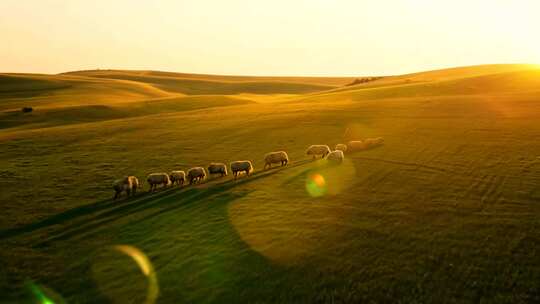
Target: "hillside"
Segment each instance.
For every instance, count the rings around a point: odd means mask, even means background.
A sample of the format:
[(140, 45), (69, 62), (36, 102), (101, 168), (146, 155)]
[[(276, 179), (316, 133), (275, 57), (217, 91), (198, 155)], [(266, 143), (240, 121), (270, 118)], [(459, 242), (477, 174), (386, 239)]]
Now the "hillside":
[[(243, 104), (252, 102), (255, 97), (263, 102), (280, 97), (331, 89), (335, 86), (298, 82), (301, 78), (290, 79), (269, 77), (262, 80), (252, 77), (237, 77), (237, 81), (229, 82), (222, 81), (226, 76), (208, 77), (202, 80), (195, 76), (188, 78), (165, 76), (160, 72), (150, 72), (146, 73), (121, 71), (107, 72), (75, 72), (56, 75), (21, 74), (0, 74), (0, 128), (17, 127), (42, 127), (103, 120), (116, 119), (169, 112), (191, 110), (211, 107)], [(29, 114), (24, 114), (19, 110), (23, 107), (32, 107), (40, 110)], [(178, 74), (184, 77), (193, 76), (189, 74)], [(330, 82), (337, 80), (328, 78)], [(320, 82), (326, 82), (325, 77)]]
[(26, 74), (0, 74), (0, 111), (19, 109), (23, 106), (45, 107), (43, 108), (70, 106), (78, 106), (92, 104), (112, 104), (152, 98), (171, 96), (171, 94), (148, 84), (124, 80), (114, 80), (73, 76)]
[(443, 82), (457, 81), (472, 78), (480, 78), (483, 76), (491, 76), (499, 74), (505, 74), (515, 72), (524, 72), (537, 70), (540, 68), (534, 65), (520, 64), (501, 64), (497, 65), (485, 65), (462, 67), (422, 72), (409, 74), (385, 77), (374, 82), (369, 82), (362, 84), (353, 86), (349, 86), (335, 89), (336, 92), (372, 88), (378, 88), (394, 86)]
[[(267, 80), (257, 80), (241, 81), (229, 81), (215, 80), (211, 77), (205, 79), (197, 78), (188, 78), (147, 74), (142, 74), (135, 72), (125, 72), (119, 71), (101, 72), (94, 72), (80, 73), (82, 75), (99, 78), (112, 79), (120, 79), (140, 82), (150, 84), (156, 87), (170, 92), (181, 93), (190, 95), (213, 94), (224, 94), (228, 95), (245, 93), (266, 94), (307, 93), (335, 88), (335, 86), (316, 84), (293, 82), (285, 82), (281, 79), (269, 81)], [(79, 76), (79, 72), (74, 74)]]
[[(93, 71), (53, 75), (3, 75), (0, 80), (0, 176), (2, 183), (0, 198), (4, 205), (0, 231), (0, 290), (8, 303), (26, 297), (28, 281), (53, 291), (69, 303), (144, 301), (149, 288), (159, 287), (158, 303), (244, 303), (248, 302), (297, 303), (405, 302), (522, 303), (539, 301), (540, 253), (540, 69), (532, 65), (495, 65), (459, 68), (388, 77), (366, 84), (342, 88), (335, 80), (233, 78), (157, 72)], [(113, 201), (112, 180), (127, 175), (136, 175), (143, 181), (148, 173), (169, 171), (243, 159), (253, 160), (255, 175), (234, 179), (213, 177), (203, 184), (148, 193), (148, 185), (134, 197)], [(345, 154), (345, 161), (340, 166), (329, 166), (323, 161), (312, 161), (304, 152), (310, 144), (338, 144), (350, 140), (381, 136), (386, 144), (374, 149)], [(131, 245), (145, 252), (157, 277), (144, 276), (130, 258), (110, 248), (119, 244)], [(263, 170), (265, 152), (286, 150), (292, 162), (285, 167)], [(27, 104), (36, 108), (30, 115), (14, 112)]]
[(423, 75), (410, 78), (404, 76), (400, 77), (394, 77), (392, 81), (388, 79), (384, 79), (377, 81), (370, 85), (358, 85), (340, 89), (316, 93), (306, 97), (304, 100), (332, 100), (339, 98), (356, 101), (363, 100), (385, 99), (394, 98), (405, 98), (447, 96), (474, 95), (486, 95), (490, 96), (504, 94), (538, 94), (540, 91), (540, 68), (533, 68), (511, 71), (500, 71), (496, 73), (480, 75), (461, 77), (443, 77), (438, 80), (425, 80), (429, 78)]
[(318, 85), (329, 86), (341, 86), (350, 83), (355, 77), (297, 77), (262, 76), (243, 76), (221, 75), (198, 74), (155, 71), (118, 70), (86, 70), (84, 71), (75, 71), (63, 73), (67, 75), (76, 75), (93, 77), (114, 78), (110, 75), (119, 75), (135, 77), (162, 77), (183, 79), (200, 80), (218, 82), (271, 82), (292, 83)]

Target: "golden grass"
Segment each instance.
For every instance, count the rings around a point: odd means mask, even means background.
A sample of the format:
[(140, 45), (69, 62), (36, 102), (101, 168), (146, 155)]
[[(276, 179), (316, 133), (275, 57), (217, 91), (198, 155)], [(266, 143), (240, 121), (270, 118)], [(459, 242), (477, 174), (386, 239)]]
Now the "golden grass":
[[(130, 114), (123, 117), (98, 116), (94, 121), (67, 121), (58, 116), (52, 126), (46, 112), (41, 123), (12, 125), (0, 129), (0, 177), (5, 183), (0, 199), (4, 203), (0, 234), (0, 259), (5, 265), (0, 289), (11, 301), (25, 295), (21, 286), (26, 278), (48, 286), (70, 302), (144, 299), (144, 277), (137, 275), (136, 264), (117, 258), (104, 258), (103, 251), (121, 243), (136, 247), (148, 257), (156, 272), (160, 293), (158, 301), (165, 303), (192, 302), (440, 302), (536, 302), (540, 277), (540, 204), (540, 101), (538, 97), (539, 71), (513, 66), (491, 66), (432, 72), (415, 76), (423, 82), (367, 88), (358, 87), (305, 94), (253, 94), (211, 95), (154, 97), (122, 103), (102, 100), (100, 105)], [(143, 179), (148, 173), (202, 166), (214, 161), (227, 162), (241, 159), (252, 159), (256, 170), (253, 177), (214, 179), (199, 186), (165, 190), (112, 203), (111, 180), (131, 173)], [(333, 169), (304, 155), (305, 148), (313, 143), (333, 145), (353, 139), (383, 136), (386, 144), (379, 148), (346, 155), (344, 166)], [(264, 153), (286, 149), (292, 162), (286, 167), (262, 171)], [(305, 189), (312, 176), (323, 176), (329, 188), (326, 195), (314, 197)], [(67, 111), (65, 116), (89, 115), (93, 108), (64, 108), (52, 101), (58, 109)], [(36, 97), (8, 99), (17, 108)], [(109, 82), (116, 88), (116, 81), (96, 78), (96, 83)], [(93, 77), (71, 76), (85, 81)], [(97, 89), (84, 95), (101, 94)]]

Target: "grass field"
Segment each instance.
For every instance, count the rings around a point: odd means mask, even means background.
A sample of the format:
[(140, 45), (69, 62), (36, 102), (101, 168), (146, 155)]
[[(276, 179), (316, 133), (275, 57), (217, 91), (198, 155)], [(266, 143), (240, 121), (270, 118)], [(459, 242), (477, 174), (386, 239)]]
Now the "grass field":
[[(0, 297), (8, 303), (32, 298), (32, 285), (56, 294), (68, 303), (124, 302), (142, 303), (151, 289), (159, 288), (158, 303), (340, 303), (344, 302), (435, 303), (540, 303), (540, 67), (529, 65), (492, 65), (460, 68), (389, 77), (355, 86), (345, 86), (352, 78), (235, 77), (136, 71), (82, 71), (58, 75), (0, 74), (0, 200), (3, 205), (0, 227)], [(139, 194), (132, 198), (113, 201), (112, 180), (129, 174), (144, 179), (148, 173), (202, 166), (214, 161), (226, 162), (250, 158), (257, 172), (250, 178), (216, 178), (200, 185)], [(344, 164), (332, 167), (303, 155), (308, 145), (323, 143), (332, 146), (352, 139), (383, 136), (386, 145), (365, 152), (347, 153)], [(110, 248), (119, 244), (132, 245), (146, 254), (155, 271), (155, 277), (143, 275), (132, 259)], [(286, 149), (292, 162), (286, 167), (262, 171), (264, 153)], [(313, 197), (305, 187), (317, 173), (325, 179), (325, 195)], [(24, 106), (33, 106), (33, 113), (19, 113)]]

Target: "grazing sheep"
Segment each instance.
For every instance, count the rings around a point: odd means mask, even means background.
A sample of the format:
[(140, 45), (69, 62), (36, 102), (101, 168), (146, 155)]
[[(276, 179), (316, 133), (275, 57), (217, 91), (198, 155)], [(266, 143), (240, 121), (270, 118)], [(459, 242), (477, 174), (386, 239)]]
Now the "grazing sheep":
[(383, 144), (384, 143), (384, 139), (380, 137), (376, 137), (378, 138), (368, 138), (362, 141), (363, 140), (349, 141), (347, 145), (349, 150), (354, 151), (358, 151), (365, 150), (379, 146)]
[(347, 151), (347, 145), (343, 144), (338, 144), (335, 146), (335, 150), (339, 150), (345, 152)]
[(344, 158), (344, 156), (343, 151), (339, 150), (337, 150), (330, 152), (326, 157), (326, 158), (329, 162), (338, 163), (342, 163)]
[(148, 184), (150, 185), (150, 189), (149, 191), (151, 192), (157, 189), (157, 186), (161, 184), (164, 188), (165, 187), (171, 184), (171, 182), (168, 174), (164, 173), (153, 173), (148, 175), (147, 180)]
[(114, 200), (118, 198), (121, 194), (121, 193), (125, 191), (128, 197), (131, 195), (135, 195), (137, 190), (138, 187), (139, 189), (139, 183), (138, 179), (134, 176), (127, 176), (123, 178), (115, 180), (113, 183), (113, 188), (115, 192)]
[(197, 182), (199, 183), (205, 180), (206, 178), (206, 173), (203, 167), (195, 167), (188, 170), (187, 175), (191, 186), (191, 184), (193, 184)]
[(330, 154), (330, 148), (326, 145), (312, 145), (306, 150), (306, 154), (309, 155), (313, 155), (313, 159), (315, 159), (317, 155), (321, 155), (322, 157), (320, 158), (324, 158), (329, 152)]
[(227, 168), (227, 166), (223, 163), (211, 163), (208, 167), (208, 173), (211, 174), (221, 174), (221, 177), (226, 176), (228, 175)]
[(133, 176), (128, 176), (128, 179), (131, 183), (132, 189), (132, 195), (135, 195), (137, 190), (139, 187), (139, 181), (137, 177)]
[(170, 179), (172, 184), (177, 184), (181, 187), (184, 183), (186, 179), (186, 174), (184, 171), (178, 170), (180, 171), (172, 171), (170, 175)]
[(253, 171), (253, 166), (250, 160), (244, 160), (242, 161), (235, 161), (230, 163), (230, 167), (234, 177), (235, 180), (240, 172), (245, 172), (248, 177)]
[(364, 143), (366, 143), (368, 147), (373, 147), (381, 145), (384, 143), (384, 139), (382, 137), (378, 137), (376, 138), (369, 138), (364, 140)]
[(125, 179), (118, 179), (114, 181), (112, 185), (115, 192), (114, 198), (113, 199), (115, 200), (120, 196), (122, 192), (126, 191), (127, 194), (128, 186), (125, 182)]
[(272, 163), (280, 163), (282, 167), (283, 166), (286, 165), (289, 161), (288, 154), (284, 151), (279, 151), (277, 152), (271, 152), (266, 154), (264, 160), (265, 160), (265, 164), (264, 169), (269, 168), (271, 168)]
[(349, 141), (347, 144), (348, 150), (352, 152), (355, 151), (359, 151), (364, 150), (368, 147), (367, 146), (362, 140), (356, 140), (354, 141)]

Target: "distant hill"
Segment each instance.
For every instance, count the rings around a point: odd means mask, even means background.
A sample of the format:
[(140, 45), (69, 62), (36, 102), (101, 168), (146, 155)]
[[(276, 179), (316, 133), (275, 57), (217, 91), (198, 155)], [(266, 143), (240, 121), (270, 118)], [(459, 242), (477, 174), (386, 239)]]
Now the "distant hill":
[(85, 70), (81, 71), (74, 71), (62, 73), (68, 75), (76, 75), (96, 77), (107, 77), (113, 75), (126, 75), (152, 77), (165, 77), (187, 79), (211, 81), (238, 82), (251, 82), (255, 81), (272, 82), (298, 83), (319, 85), (336, 86), (344, 85), (351, 82), (356, 77), (329, 77), (277, 76), (247, 76), (225, 75), (198, 74), (188, 73), (183, 73), (156, 71), (134, 70)]

